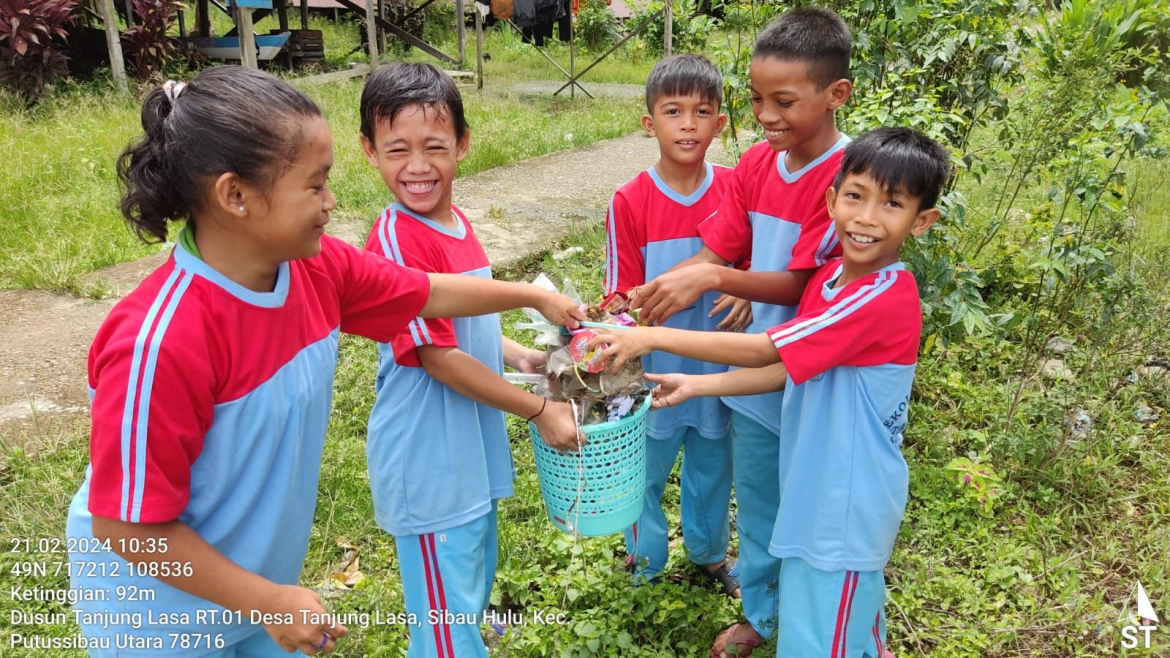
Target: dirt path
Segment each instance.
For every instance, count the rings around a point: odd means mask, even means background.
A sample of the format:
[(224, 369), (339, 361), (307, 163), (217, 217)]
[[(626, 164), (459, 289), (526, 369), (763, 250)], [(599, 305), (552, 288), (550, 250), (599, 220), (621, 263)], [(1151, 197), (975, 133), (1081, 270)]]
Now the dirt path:
[[(49, 429), (72, 419), (82, 422), (87, 407), (86, 354), (96, 329), (115, 303), (167, 257), (162, 253), (100, 270), (90, 276), (111, 289), (113, 298), (96, 300), (39, 291), (0, 291), (0, 443), (36, 445), (53, 438)], [(652, 164), (657, 156), (656, 142), (641, 135), (631, 135), (478, 173), (455, 181), (455, 202), (469, 217), (493, 265), (507, 266), (549, 248), (555, 242), (603, 218), (607, 201), (618, 186)], [(363, 226), (360, 221), (339, 219), (330, 224), (330, 232), (356, 245), (364, 242)], [(718, 143), (712, 146), (710, 157), (718, 161), (723, 155)]]

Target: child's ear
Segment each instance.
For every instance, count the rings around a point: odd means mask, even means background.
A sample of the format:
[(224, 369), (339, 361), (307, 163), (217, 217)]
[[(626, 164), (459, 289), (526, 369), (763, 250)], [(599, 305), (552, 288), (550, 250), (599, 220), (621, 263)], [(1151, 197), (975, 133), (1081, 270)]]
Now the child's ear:
[(838, 109), (844, 105), (849, 100), (852, 90), (852, 81), (843, 78), (835, 81), (829, 85), (830, 101), (829, 99), (830, 108), (834, 110)]
[(938, 220), (940, 213), (939, 208), (935, 207), (918, 213), (911, 228), (911, 234), (917, 237), (922, 235)]
[(825, 190), (825, 198), (826, 208), (831, 219), (835, 219), (835, 207), (836, 191), (834, 187), (831, 186)]
[(360, 137), (361, 146), (369, 164), (373, 167), (378, 168), (378, 162), (375, 147), (363, 133)]
[(654, 121), (652, 116), (648, 114), (644, 114), (641, 119), (641, 124), (646, 133), (651, 137), (655, 137), (656, 135), (654, 127)]
[(214, 182), (211, 189), (211, 207), (239, 219), (244, 218), (247, 214), (248, 201), (258, 202), (262, 199), (249, 199), (248, 191), (239, 176), (233, 172), (224, 172)]
[(727, 124), (728, 118), (726, 114), (719, 114), (717, 122), (717, 128), (715, 132), (716, 135), (719, 135)]
[(462, 162), (468, 154), (471, 136), (471, 132), (469, 129), (464, 131), (462, 138), (458, 139), (456, 145), (456, 162)]

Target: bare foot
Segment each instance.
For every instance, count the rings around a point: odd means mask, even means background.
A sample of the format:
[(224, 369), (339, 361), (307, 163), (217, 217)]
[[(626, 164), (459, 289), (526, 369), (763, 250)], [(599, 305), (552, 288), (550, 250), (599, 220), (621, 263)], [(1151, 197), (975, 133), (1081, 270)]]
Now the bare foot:
[(710, 658), (745, 658), (750, 655), (763, 644), (764, 640), (748, 622), (739, 622), (726, 628), (717, 635), (710, 652)]

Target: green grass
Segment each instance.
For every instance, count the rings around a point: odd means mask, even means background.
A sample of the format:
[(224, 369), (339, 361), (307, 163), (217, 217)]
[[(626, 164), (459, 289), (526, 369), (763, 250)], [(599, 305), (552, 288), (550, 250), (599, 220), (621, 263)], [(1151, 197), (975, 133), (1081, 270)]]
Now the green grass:
[[(101, 84), (67, 84), (35, 109), (23, 110), (13, 98), (0, 95), (0, 146), (10, 162), (0, 182), (5, 230), (0, 237), (0, 289), (24, 288), (81, 291), (80, 276), (101, 267), (138, 258), (160, 247), (141, 245), (125, 227), (118, 210), (118, 190), (113, 167), (119, 151), (139, 133), (137, 100), (101, 89)], [(462, 175), (636, 131), (639, 112), (637, 99), (555, 99), (549, 96), (522, 99), (503, 93), (481, 93), (464, 86), (465, 108), (473, 131), (471, 152), (458, 171)], [(304, 90), (322, 106), (334, 134), (336, 165), (330, 182), (340, 202), (335, 213), (342, 218), (373, 217), (389, 200), (383, 184), (362, 157), (358, 143), (358, 102), (362, 79), (308, 87)]]

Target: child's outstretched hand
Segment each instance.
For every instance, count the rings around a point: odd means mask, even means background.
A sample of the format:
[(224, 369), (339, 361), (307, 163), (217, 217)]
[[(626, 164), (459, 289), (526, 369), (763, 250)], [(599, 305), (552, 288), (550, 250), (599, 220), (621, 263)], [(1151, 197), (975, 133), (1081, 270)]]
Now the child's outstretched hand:
[(593, 350), (600, 346), (605, 346), (601, 357), (609, 363), (611, 373), (618, 373), (626, 362), (653, 351), (652, 336), (655, 329), (648, 327), (632, 327), (632, 328), (613, 332), (604, 330), (596, 330), (597, 336), (588, 343), (587, 350)]
[(753, 317), (752, 312), (751, 302), (731, 295), (723, 294), (714, 302), (712, 310), (707, 317), (714, 317), (725, 309), (730, 309), (724, 319), (717, 325), (716, 329), (722, 331), (741, 331), (751, 323)]
[(514, 368), (521, 373), (535, 373), (542, 372), (547, 363), (547, 354), (543, 351), (529, 348), (525, 348), (513, 357), (512, 362), (508, 363), (507, 355), (505, 355), (506, 364)]
[(664, 273), (650, 282), (640, 287), (636, 295), (631, 301), (631, 308), (641, 308), (639, 319), (646, 324), (661, 324), (678, 312), (693, 306), (702, 294), (716, 286), (719, 266), (711, 264), (704, 263), (684, 267)]
[(688, 375), (678, 373), (656, 374), (646, 373), (644, 378), (659, 385), (652, 390), (652, 409), (676, 406), (696, 396)]
[(310, 656), (333, 651), (336, 645), (336, 640), (348, 634), (348, 629), (343, 625), (320, 621), (328, 618), (319, 596), (311, 590), (291, 585), (277, 585), (269, 602), (263, 611), (273, 623), (263, 623), (265, 629), (277, 644), (290, 653), (298, 650)]
[(545, 410), (533, 421), (539, 430), (542, 438), (547, 445), (556, 449), (568, 452), (576, 452), (579, 445), (583, 445), (586, 440), (585, 435), (578, 436), (578, 430), (572, 407), (569, 403), (549, 401), (546, 405)]
[(546, 291), (541, 291), (544, 293), (540, 301), (535, 307), (550, 323), (574, 329), (579, 327), (579, 321), (584, 320), (587, 316), (579, 309), (577, 304), (564, 295)]

